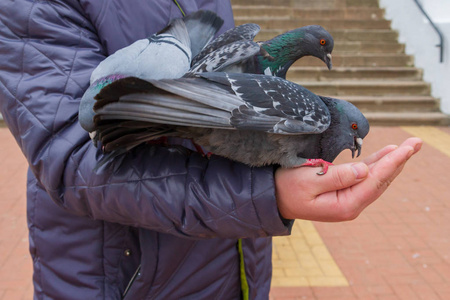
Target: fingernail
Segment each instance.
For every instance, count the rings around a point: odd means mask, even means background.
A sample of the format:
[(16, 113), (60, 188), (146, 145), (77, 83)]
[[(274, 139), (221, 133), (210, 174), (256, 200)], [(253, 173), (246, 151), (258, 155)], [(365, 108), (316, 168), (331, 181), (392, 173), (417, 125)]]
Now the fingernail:
[(415, 150), (413, 149), (409, 151), (407, 155), (408, 160), (415, 152)]
[(355, 173), (356, 179), (360, 179), (365, 178), (368, 174), (368, 168), (366, 164), (362, 163), (356, 163), (352, 165), (353, 172)]
[(418, 144), (414, 147), (414, 151), (417, 152), (421, 150), (422, 144)]

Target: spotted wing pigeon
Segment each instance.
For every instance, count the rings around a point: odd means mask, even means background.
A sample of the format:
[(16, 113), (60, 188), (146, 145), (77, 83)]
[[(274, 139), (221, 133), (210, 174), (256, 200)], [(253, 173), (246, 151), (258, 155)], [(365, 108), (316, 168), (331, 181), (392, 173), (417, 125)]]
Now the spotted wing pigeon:
[(106, 87), (97, 95), (95, 125), (97, 131), (105, 152), (127, 151), (141, 143), (165, 136), (174, 136), (191, 139), (196, 143), (205, 147), (213, 153), (253, 166), (261, 166), (271, 164), (278, 164), (284, 167), (292, 167), (311, 164), (323, 166), (326, 173), (327, 162), (332, 162), (342, 150), (351, 149), (353, 156), (360, 153), (363, 139), (369, 131), (369, 123), (360, 111), (351, 103), (341, 100), (318, 96), (301, 86), (286, 80), (272, 76), (234, 73), (201, 73), (192, 78), (184, 78), (168, 80), (143, 80), (133, 77), (118, 80)]
[(252, 41), (261, 28), (256, 24), (249, 23), (241, 25), (227, 31), (214, 40), (209, 44), (193, 59), (190, 74), (198, 72), (234, 72), (273, 75), (278, 77), (285, 78), (289, 67), (297, 60), (305, 56), (314, 56), (324, 61), (329, 69), (332, 69), (331, 56), (334, 45), (334, 41), (331, 35), (322, 27), (318, 25), (311, 25), (299, 28), (289, 31), (277, 36), (270, 40), (259, 43)]

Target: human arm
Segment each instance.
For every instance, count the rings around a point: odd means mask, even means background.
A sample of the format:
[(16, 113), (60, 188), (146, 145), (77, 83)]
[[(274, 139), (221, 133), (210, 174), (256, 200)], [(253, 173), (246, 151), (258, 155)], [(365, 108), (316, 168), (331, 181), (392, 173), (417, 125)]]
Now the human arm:
[[(328, 173), (323, 176), (316, 176), (317, 169), (312, 168), (278, 169), (275, 175), (278, 205), (281, 215), (288, 219), (303, 219), (332, 222), (352, 220), (358, 216), (363, 210), (380, 196), (388, 187), (393, 180), (399, 175), (407, 161), (411, 156), (419, 151), (423, 142), (417, 138), (409, 138), (398, 147), (394, 145), (387, 146), (370, 156), (360, 163), (349, 163), (330, 167)], [(299, 189), (305, 192), (298, 193)]]
[[(290, 229), (281, 222), (276, 205), (272, 167), (255, 169), (217, 157), (210, 160), (195, 153), (160, 147), (143, 146), (128, 154), (98, 172), (93, 172), (101, 151), (93, 146), (87, 133), (80, 127), (77, 117), (79, 101), (88, 85), (90, 73), (109, 51), (133, 31), (121, 32), (109, 14), (99, 16), (82, 5), (87, 1), (19, 1), (20, 3), (5, 2), (0, 4), (0, 46), (3, 54), (0, 71), (0, 105), (3, 116), (26, 158), (33, 173), (55, 202), (73, 213), (101, 220), (150, 229), (190, 238), (220, 237), (224, 238), (253, 237), (288, 234)], [(140, 20), (149, 16), (144, 16), (135, 8), (134, 25), (141, 26)], [(102, 39), (97, 33), (102, 31)]]

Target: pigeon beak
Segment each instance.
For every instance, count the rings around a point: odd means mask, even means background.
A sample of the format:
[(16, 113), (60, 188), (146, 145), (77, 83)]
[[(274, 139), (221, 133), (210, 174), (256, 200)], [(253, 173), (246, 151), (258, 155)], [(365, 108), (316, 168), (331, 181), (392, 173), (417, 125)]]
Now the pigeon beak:
[(333, 69), (332, 68), (332, 56), (329, 52), (324, 58), (324, 62), (325, 62), (329, 70)]
[(360, 156), (362, 147), (363, 141), (361, 138), (357, 138), (355, 137), (354, 141), (354, 145), (352, 149), (351, 148), (352, 154), (352, 158), (354, 158), (355, 157), (355, 153), (357, 150), (357, 154), (356, 157), (359, 157)]
[(361, 138), (357, 138), (356, 141), (357, 148), (358, 150), (357, 157), (359, 157), (361, 153), (363, 143), (363, 139)]

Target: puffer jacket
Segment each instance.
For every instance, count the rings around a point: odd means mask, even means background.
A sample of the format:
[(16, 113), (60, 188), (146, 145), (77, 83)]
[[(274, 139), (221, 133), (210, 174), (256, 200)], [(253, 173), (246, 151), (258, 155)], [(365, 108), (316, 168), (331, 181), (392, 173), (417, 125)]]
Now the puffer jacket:
[[(197, 153), (180, 148), (145, 145), (139, 147), (98, 171), (92, 171), (101, 154), (90, 141), (87, 133), (80, 127), (77, 116), (80, 99), (87, 88), (92, 70), (108, 55), (138, 39), (144, 38), (164, 27), (173, 18), (182, 16), (174, 1), (164, 0), (7, 0), (0, 2), (0, 108), (6, 123), (29, 163), (27, 190), (27, 213), (29, 228), (30, 251), (34, 268), (34, 299), (211, 299), (268, 298), (271, 273), (271, 236), (289, 234), (291, 224), (281, 219), (277, 210), (272, 167), (252, 168), (214, 155), (208, 159)], [(221, 0), (178, 0), (179, 4), (186, 14), (201, 9), (213, 10), (226, 20), (221, 32), (234, 26), (230, 2)]]

